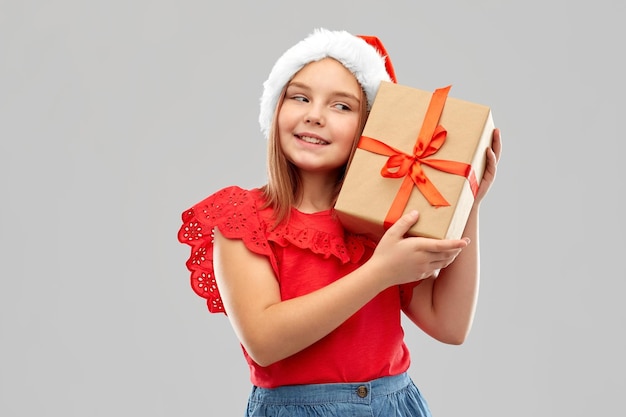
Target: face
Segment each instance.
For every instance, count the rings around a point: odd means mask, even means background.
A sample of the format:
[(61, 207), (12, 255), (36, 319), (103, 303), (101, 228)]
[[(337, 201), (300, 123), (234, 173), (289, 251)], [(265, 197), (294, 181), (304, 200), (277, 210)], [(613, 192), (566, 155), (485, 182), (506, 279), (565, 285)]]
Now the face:
[(293, 77), (286, 89), (286, 93), (278, 115), (277, 126), (280, 145), (287, 159), (301, 171), (328, 174), (335, 174), (347, 163), (359, 128), (361, 103), (365, 98), (359, 85), (352, 73), (336, 60), (327, 58), (308, 64)]

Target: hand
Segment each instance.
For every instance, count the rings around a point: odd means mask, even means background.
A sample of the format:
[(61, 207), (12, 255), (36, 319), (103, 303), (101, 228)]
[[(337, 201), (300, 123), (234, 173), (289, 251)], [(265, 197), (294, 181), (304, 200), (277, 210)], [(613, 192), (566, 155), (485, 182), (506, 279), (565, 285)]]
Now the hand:
[(486, 166), (475, 200), (475, 205), (479, 203), (484, 198), (494, 181), (496, 176), (497, 169), (497, 165), (501, 155), (501, 150), (502, 148), (500, 131), (497, 127), (493, 132), (493, 139), (491, 148), (487, 150), (487, 155)]
[(405, 237), (408, 230), (417, 222), (419, 215), (416, 210), (406, 214), (387, 230), (379, 242), (370, 261), (380, 266), (384, 279), (388, 280), (388, 286), (418, 281), (432, 276), (436, 271), (449, 265), (469, 243), (469, 239), (465, 238), (460, 240), (444, 240), (416, 237)]

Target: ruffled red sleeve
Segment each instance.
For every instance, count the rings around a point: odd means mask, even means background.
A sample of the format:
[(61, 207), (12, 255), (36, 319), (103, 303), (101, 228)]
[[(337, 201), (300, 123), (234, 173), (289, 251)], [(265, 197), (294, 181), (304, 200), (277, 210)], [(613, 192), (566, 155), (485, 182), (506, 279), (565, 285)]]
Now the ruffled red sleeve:
[(265, 225), (257, 213), (257, 204), (259, 197), (259, 190), (246, 190), (233, 186), (221, 190), (195, 205), (182, 213), (182, 224), (178, 233), (178, 239), (181, 243), (190, 245), (191, 253), (186, 263), (187, 268), (191, 273), (191, 286), (195, 293), (206, 299), (209, 311), (213, 313), (225, 312), (214, 275), (213, 266), (213, 230), (216, 226), (225, 237), (241, 239), (249, 250), (255, 253), (267, 256), (274, 267), (275, 260), (267, 240), (265, 232)]

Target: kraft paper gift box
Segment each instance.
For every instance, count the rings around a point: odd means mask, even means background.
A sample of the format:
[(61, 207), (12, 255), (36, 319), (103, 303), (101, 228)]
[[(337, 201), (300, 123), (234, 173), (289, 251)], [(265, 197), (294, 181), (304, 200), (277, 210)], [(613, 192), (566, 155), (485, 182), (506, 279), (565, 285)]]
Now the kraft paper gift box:
[(421, 213), (417, 222), (409, 231), (407, 235), (444, 239), (461, 239), (474, 201), (474, 196), (485, 169), (486, 151), (491, 145), (494, 126), (491, 110), (488, 106), (448, 97), (449, 86), (431, 92), (389, 82), (382, 82), (374, 101), (357, 148), (350, 162), (335, 207), (340, 220), (348, 231), (368, 235), (378, 241), (387, 228), (405, 213), (415, 209)]

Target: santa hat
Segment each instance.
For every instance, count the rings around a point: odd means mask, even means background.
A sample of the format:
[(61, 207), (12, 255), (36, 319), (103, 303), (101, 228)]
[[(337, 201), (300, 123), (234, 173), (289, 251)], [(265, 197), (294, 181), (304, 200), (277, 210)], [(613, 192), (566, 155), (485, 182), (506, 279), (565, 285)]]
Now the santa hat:
[(381, 81), (396, 82), (395, 71), (384, 47), (379, 39), (374, 36), (356, 36), (344, 31), (335, 31), (319, 28), (302, 40), (287, 50), (275, 63), (268, 78), (263, 85), (264, 89), (261, 99), (259, 121), (263, 135), (268, 138), (273, 118), (282, 90), (295, 74), (307, 64), (328, 57), (334, 58), (351, 71), (365, 92), (367, 99), (368, 109), (370, 109)]

